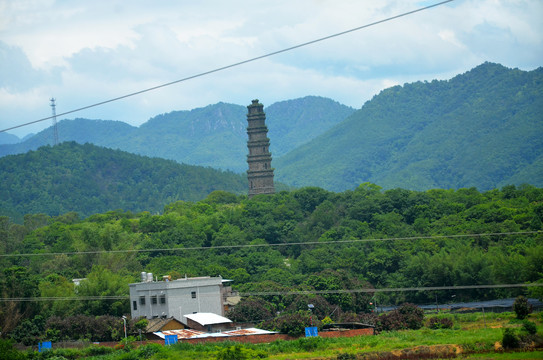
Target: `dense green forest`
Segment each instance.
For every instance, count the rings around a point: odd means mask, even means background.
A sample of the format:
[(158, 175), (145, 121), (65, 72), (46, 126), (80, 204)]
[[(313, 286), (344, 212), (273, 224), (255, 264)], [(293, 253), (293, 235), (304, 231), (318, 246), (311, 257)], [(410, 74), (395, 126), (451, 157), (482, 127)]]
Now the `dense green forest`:
[(27, 153), (0, 158), (0, 215), (11, 216), (15, 221), (22, 222), (24, 214), (43, 213), (50, 215), (59, 215), (69, 212), (76, 212), (82, 217), (114, 209), (121, 209), (137, 212), (146, 210), (155, 213), (161, 212), (165, 204), (180, 200), (198, 201), (202, 199), (215, 190), (225, 190), (239, 194), (247, 192), (247, 176), (203, 167), (180, 164), (174, 161), (140, 156), (117, 150), (108, 149), (89, 144), (81, 145), (70, 141), (53, 147), (46, 146)]
[(411, 83), (386, 89), (369, 101), (359, 110), (329, 131), (274, 161), (277, 180), (296, 187), (317, 186), (336, 191), (352, 189), (362, 182), (376, 183), (386, 189), (399, 187), (414, 190), (461, 188), (475, 187), (480, 190), (488, 190), (514, 184), (528, 183), (539, 187), (543, 186), (543, 67), (530, 71), (510, 69), (498, 64), (486, 63), (449, 80)]
[[(23, 224), (14, 223), (7, 217), (0, 217), (0, 288), (2, 298), (14, 300), (0, 302), (0, 323), (4, 335), (35, 327), (60, 326), (62, 318), (89, 319), (83, 316), (118, 315), (129, 312), (128, 299), (84, 300), (88, 296), (128, 296), (128, 283), (136, 282), (141, 271), (151, 272), (159, 276), (221, 276), (233, 280), (233, 287), (242, 293), (275, 292), (246, 298), (238, 305), (246, 312), (235, 315), (237, 320), (263, 320), (278, 313), (295, 313), (310, 302), (316, 305), (315, 316), (352, 319), (370, 310), (370, 300), (385, 304), (451, 302), (453, 294), (456, 301), (510, 297), (527, 293), (527, 288), (512, 288), (364, 293), (334, 291), (343, 290), (465, 285), (517, 284), (543, 280), (543, 189), (527, 185), (480, 192), (475, 189), (412, 191), (401, 189), (383, 190), (375, 184), (365, 183), (353, 190), (337, 193), (314, 187), (251, 198), (217, 190), (199, 202), (175, 201), (166, 206), (160, 215), (119, 210), (92, 215), (83, 220), (75, 212), (52, 217), (41, 214), (26, 214)], [(63, 297), (64, 301), (14, 301), (21, 297)], [(86, 278), (75, 292), (72, 278)], [(287, 294), (304, 290), (310, 294)], [(332, 290), (315, 295), (310, 292)]]

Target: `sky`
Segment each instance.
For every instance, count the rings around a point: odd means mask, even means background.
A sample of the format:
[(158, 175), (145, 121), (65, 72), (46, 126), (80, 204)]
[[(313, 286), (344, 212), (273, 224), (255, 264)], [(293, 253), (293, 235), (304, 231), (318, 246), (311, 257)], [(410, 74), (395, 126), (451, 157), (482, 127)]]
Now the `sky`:
[[(50, 99), (54, 97), (58, 114), (196, 75), (365, 25), (440, 2), (413, 0), (278, 0), (271, 1), (204, 0), (0, 0), (0, 131), (51, 116)], [(487, 61), (525, 70), (533, 70), (543, 65), (543, 0), (456, 0), (443, 5), (286, 52), (61, 117), (57, 120), (79, 118), (117, 120), (138, 126), (157, 115), (178, 110), (189, 110), (221, 102), (248, 106), (254, 98), (267, 106), (277, 102), (311, 95), (327, 97), (357, 109), (385, 88), (410, 82), (449, 79)], [(7, 131), (20, 137), (51, 127), (52, 119)]]

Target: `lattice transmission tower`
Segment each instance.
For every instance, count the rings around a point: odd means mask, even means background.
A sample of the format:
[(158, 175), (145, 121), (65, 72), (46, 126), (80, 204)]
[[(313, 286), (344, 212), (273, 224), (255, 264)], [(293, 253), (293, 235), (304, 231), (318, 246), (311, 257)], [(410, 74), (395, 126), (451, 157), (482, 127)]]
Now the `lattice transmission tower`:
[(52, 98), (50, 99), (51, 103), (50, 105), (52, 109), (53, 134), (54, 132), (54, 145), (58, 145), (59, 142), (57, 124), (56, 111), (55, 98)]

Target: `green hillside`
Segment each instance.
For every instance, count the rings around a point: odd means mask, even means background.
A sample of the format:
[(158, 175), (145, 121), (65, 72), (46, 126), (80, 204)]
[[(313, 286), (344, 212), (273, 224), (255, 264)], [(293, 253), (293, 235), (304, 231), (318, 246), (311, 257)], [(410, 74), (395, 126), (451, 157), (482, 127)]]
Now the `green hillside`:
[(246, 176), (202, 167), (179, 164), (174, 161), (140, 156), (117, 150), (106, 149), (89, 144), (81, 145), (70, 141), (53, 147), (46, 146), (24, 154), (7, 156), (0, 159), (0, 214), (10, 216), (20, 221), (23, 215), (31, 213), (44, 213), (50, 215), (58, 215), (70, 212), (77, 212), (81, 217), (116, 209), (135, 212), (148, 211), (153, 213), (162, 211), (164, 205), (179, 200), (197, 201), (204, 198), (214, 190), (225, 190), (240, 194), (247, 191)]
[(238, 172), (242, 172), (247, 169), (246, 158), (247, 149), (246, 120), (247, 109), (243, 106), (223, 103), (219, 103), (188, 111), (176, 111), (156, 116), (140, 126), (136, 134), (129, 139), (122, 148), (127, 151), (150, 156), (155, 156), (175, 160), (182, 163), (234, 170)]
[[(90, 143), (100, 146), (106, 146), (112, 148), (120, 148), (124, 142), (136, 132), (138, 128), (120, 121), (106, 120), (94, 120), (81, 118), (77, 118), (73, 120), (65, 120), (59, 121), (57, 125), (60, 142), (73, 141), (81, 144)], [(54, 144), (53, 128), (48, 128), (15, 144), (6, 144), (0, 145), (0, 156), (21, 154), (31, 150), (36, 150), (42, 146)]]
[(15, 135), (10, 134), (5, 132), (0, 132), (0, 144), (14, 144), (20, 141), (20, 139)]
[(269, 131), (268, 136), (271, 140), (270, 149), (274, 157), (283, 155), (293, 150), (299, 146), (320, 135), (327, 130), (338, 124), (352, 114), (355, 110), (330, 99), (312, 96), (308, 96), (303, 98), (275, 103), (264, 109), (266, 113), (266, 121)]
[(346, 120), (326, 133), (275, 161), (276, 179), (293, 186), (313, 185), (336, 191), (355, 188), (360, 183), (369, 181), (387, 188), (425, 189), (475, 187), (485, 190), (509, 184), (527, 183), (542, 187), (543, 125), (543, 68), (528, 72), (515, 69), (509, 69), (497, 64), (485, 63), (464, 74), (447, 81), (417, 82), (384, 90)]

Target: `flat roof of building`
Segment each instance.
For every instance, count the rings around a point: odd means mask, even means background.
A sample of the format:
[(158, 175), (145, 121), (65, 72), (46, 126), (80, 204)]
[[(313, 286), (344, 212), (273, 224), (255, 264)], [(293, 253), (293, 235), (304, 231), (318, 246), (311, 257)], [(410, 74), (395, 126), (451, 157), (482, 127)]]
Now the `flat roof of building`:
[(212, 313), (197, 313), (193, 314), (190, 314), (184, 315), (186, 318), (196, 322), (202, 325), (202, 326), (209, 325), (218, 324), (229, 323), (233, 322), (231, 320), (222, 316)]

